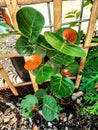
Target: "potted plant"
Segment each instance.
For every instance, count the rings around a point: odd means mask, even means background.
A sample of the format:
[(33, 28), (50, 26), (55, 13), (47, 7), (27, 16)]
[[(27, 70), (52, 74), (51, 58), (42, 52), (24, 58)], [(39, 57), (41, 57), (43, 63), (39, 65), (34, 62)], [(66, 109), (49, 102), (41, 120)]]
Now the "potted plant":
[(41, 85), (49, 80), (49, 83), (46, 89), (40, 89), (33, 94), (30, 94), (24, 97), (21, 103), (20, 111), (28, 118), (33, 117), (36, 112), (40, 109), (42, 110), (42, 114), (44, 118), (48, 121), (51, 121), (55, 119), (58, 119), (58, 113), (60, 112), (61, 108), (59, 104), (59, 99), (66, 98), (70, 96), (74, 91), (75, 87), (74, 88), (74, 83), (69, 77), (69, 76), (73, 76), (77, 74), (78, 66), (78, 62), (80, 57), (84, 57), (86, 56), (86, 52), (83, 48), (79, 46), (80, 41), (80, 37), (78, 33), (74, 30), (70, 28), (61, 28), (56, 31), (58, 32), (51, 32), (47, 31), (42, 34), (41, 33), (44, 26), (44, 18), (42, 14), (38, 11), (31, 7), (23, 7), (17, 12), (16, 17), (19, 29), (20, 30), (14, 31), (14, 30), (10, 33), (19, 34), (20, 36), (16, 42), (16, 49), (19, 54), (23, 56), (29, 56), (29, 61), (28, 59), (25, 63), (24, 68), (34, 75), (35, 75), (35, 80), (37, 84)]

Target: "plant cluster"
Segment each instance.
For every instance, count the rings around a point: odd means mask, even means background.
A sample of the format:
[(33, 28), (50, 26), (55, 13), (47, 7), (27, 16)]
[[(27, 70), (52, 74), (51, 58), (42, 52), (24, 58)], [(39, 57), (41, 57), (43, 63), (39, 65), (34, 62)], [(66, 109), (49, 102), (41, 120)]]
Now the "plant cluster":
[[(16, 17), (19, 29), (20, 30), (13, 30), (9, 33), (12, 34), (18, 34), (21, 36), (17, 39), (16, 44), (16, 49), (19, 54), (23, 56), (29, 56), (29, 58), (26, 62), (24, 66), (26, 70), (30, 71), (34, 76), (35, 74), (35, 80), (37, 84), (41, 85), (48, 80), (49, 80), (49, 92), (45, 91), (44, 89), (40, 89), (34, 94), (30, 94), (24, 97), (21, 103), (21, 108), (20, 106), (21, 111), (25, 116), (29, 118), (33, 116), (39, 109), (42, 109), (42, 114), (45, 119), (49, 121), (51, 121), (55, 119), (55, 118), (58, 119), (58, 113), (61, 109), (59, 105), (58, 104), (58, 99), (65, 98), (69, 97), (74, 91), (74, 82), (67, 76), (73, 76), (77, 74), (78, 67), (78, 63), (76, 59), (76, 57), (81, 58), (79, 57), (84, 57), (86, 56), (86, 52), (83, 48), (79, 46), (80, 41), (80, 37), (78, 33), (74, 30), (70, 28), (61, 28), (54, 32), (45, 31), (43, 35), (41, 32), (44, 26), (44, 18), (42, 14), (38, 11), (31, 7), (23, 7), (17, 12)], [(9, 35), (9, 34), (8, 30), (5, 34), (1, 33), (2, 37), (4, 35)]]

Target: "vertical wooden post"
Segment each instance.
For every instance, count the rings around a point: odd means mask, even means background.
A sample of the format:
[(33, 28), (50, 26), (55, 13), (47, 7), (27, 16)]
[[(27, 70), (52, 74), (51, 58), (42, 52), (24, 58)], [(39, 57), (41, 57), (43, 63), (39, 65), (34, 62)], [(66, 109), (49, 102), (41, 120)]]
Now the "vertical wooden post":
[[(90, 19), (88, 28), (86, 36), (86, 40), (85, 41), (84, 46), (86, 53), (87, 55), (88, 53), (89, 48), (85, 48), (86, 46), (90, 46), (91, 45), (91, 41), (94, 29), (98, 15), (98, 0), (94, 0), (94, 2), (92, 8)], [(79, 72), (81, 72), (84, 68), (84, 66), (86, 61), (86, 57), (84, 58), (82, 58), (80, 62)], [(78, 88), (80, 83), (80, 81), (82, 76), (78, 74), (77, 77), (75, 85), (75, 88)]]
[(19, 8), (16, 0), (5, 0), (6, 2), (6, 4), (10, 14), (12, 22), (13, 22), (14, 29), (16, 29), (17, 31), (18, 27), (16, 19), (16, 14)]
[[(15, 29), (16, 29), (17, 31), (18, 27), (16, 19), (16, 14), (19, 8), (17, 2), (17, 0), (5, 0), (9, 11), (11, 16), (14, 28)], [(29, 71), (29, 73), (32, 83), (34, 91), (38, 90), (38, 86), (36, 82), (35, 81), (35, 76), (33, 76)], [(28, 57), (24, 57), (25, 61), (29, 60), (29, 55)]]
[(3, 67), (1, 63), (0, 64), (0, 72), (3, 77), (11, 90), (15, 96), (18, 96), (18, 92), (17, 91), (11, 82), (8, 76), (7, 75), (7, 74)]
[(61, 27), (62, 23), (62, 0), (53, 0), (53, 3), (54, 7), (53, 5), (54, 15), (54, 31), (56, 31)]

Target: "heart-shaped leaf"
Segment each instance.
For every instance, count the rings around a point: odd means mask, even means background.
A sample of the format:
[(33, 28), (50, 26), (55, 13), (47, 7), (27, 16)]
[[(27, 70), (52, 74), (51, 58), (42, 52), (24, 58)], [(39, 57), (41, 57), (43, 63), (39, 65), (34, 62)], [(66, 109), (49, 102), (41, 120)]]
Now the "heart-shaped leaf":
[(25, 55), (31, 55), (32, 54), (34, 50), (34, 46), (28, 42), (28, 39), (22, 36), (16, 41), (16, 49), (19, 54), (24, 56)]
[(55, 119), (58, 119), (58, 114), (57, 116), (58, 110), (58, 108), (56, 100), (51, 96), (47, 95), (45, 97), (44, 95), (43, 101), (43, 105), (42, 110), (43, 116), (47, 121), (51, 121)]
[(20, 108), (21, 113), (26, 117), (29, 118), (33, 116), (33, 108), (35, 107), (36, 108), (38, 104), (38, 98), (37, 100), (36, 96), (30, 94), (26, 96), (22, 99), (21, 103)]
[(35, 9), (31, 7), (24, 7), (22, 8), (17, 12), (16, 16), (18, 24), (19, 29), (23, 34), (24, 36), (28, 38), (31, 43), (35, 43), (36, 42), (38, 37), (41, 32), (44, 25), (44, 18), (42, 14), (38, 11)]
[(50, 85), (52, 89), (54, 94), (58, 95), (56, 96), (64, 97), (64, 98), (68, 97), (73, 93), (74, 89), (74, 84), (68, 77), (64, 76), (63, 76), (60, 74), (56, 74), (56, 75), (51, 77)]
[(51, 77), (53, 73), (53, 69), (52, 68), (49, 64), (44, 64), (46, 65), (41, 66), (37, 72), (36, 78), (36, 82), (39, 84), (41, 84), (47, 80)]
[(59, 36), (59, 35), (54, 34), (56, 33), (49, 32), (45, 32), (44, 34), (45, 38), (50, 45), (57, 50), (64, 54), (69, 55), (75, 57), (85, 57), (86, 55), (86, 54), (85, 50), (81, 47), (75, 44), (71, 44), (66, 41), (65, 41), (60, 37)]

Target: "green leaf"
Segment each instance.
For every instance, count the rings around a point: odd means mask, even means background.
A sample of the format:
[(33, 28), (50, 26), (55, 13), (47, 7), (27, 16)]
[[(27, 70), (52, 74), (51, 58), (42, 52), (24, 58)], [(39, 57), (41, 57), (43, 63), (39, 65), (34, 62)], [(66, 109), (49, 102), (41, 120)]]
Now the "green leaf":
[(75, 57), (85, 57), (86, 55), (86, 53), (84, 49), (77, 45), (68, 43), (67, 41), (62, 40), (59, 36), (54, 33), (50, 32), (45, 32), (44, 34), (45, 38), (50, 45), (57, 50), (64, 54), (69, 55)]
[(68, 64), (68, 66), (64, 67), (69, 70), (70, 70), (70, 71), (73, 77), (74, 76), (77, 74), (78, 70), (78, 68), (79, 66), (77, 61), (72, 62), (74, 63)]
[(98, 117), (98, 103), (95, 103), (95, 104), (86, 108), (86, 111), (90, 113), (92, 115), (97, 115)]
[(43, 35), (39, 35), (38, 39), (37, 40), (37, 41), (39, 45), (40, 46), (48, 50), (54, 50), (47, 42), (44, 36)]
[(72, 27), (78, 26), (78, 22), (71, 22), (69, 26)]
[(61, 65), (53, 62), (50, 60), (49, 59), (48, 64), (50, 64), (53, 69), (53, 75), (54, 75), (60, 72), (61, 68)]
[(98, 37), (96, 37), (91, 39), (93, 40), (91, 41), (98, 42)]
[(65, 18), (74, 18), (74, 15), (70, 14), (70, 15), (65, 16)]
[(36, 82), (39, 84), (42, 84), (43, 83), (51, 77), (53, 73), (53, 69), (52, 68), (49, 64), (44, 64), (46, 65), (41, 66), (37, 72), (36, 78)]
[(34, 95), (36, 96), (38, 100), (42, 100), (45, 95), (47, 95), (47, 94), (46, 90), (42, 89), (38, 89), (35, 93)]
[(80, 12), (79, 10), (76, 14), (76, 18), (77, 20), (80, 16)]
[(20, 30), (23, 34), (24, 36), (28, 38), (31, 43), (35, 43), (36, 42), (38, 37), (41, 32), (44, 25), (44, 21), (45, 23), (43, 15), (38, 11), (31, 7), (25, 7), (21, 8), (17, 13), (16, 16), (18, 24), (18, 26)]
[(47, 54), (47, 55), (50, 59), (52, 61), (55, 63), (65, 65), (67, 65), (73, 62), (74, 61), (74, 57), (67, 55), (64, 54), (57, 51), (54, 51), (50, 50), (52, 51), (49, 50)]
[(25, 55), (29, 55), (33, 54), (34, 48), (34, 47), (30, 42), (29, 44), (28, 39), (22, 36), (16, 41), (16, 49), (19, 54), (24, 56)]
[(30, 94), (26, 96), (22, 99), (20, 107), (20, 111), (24, 116), (28, 118), (32, 117), (34, 113), (32, 109), (32, 107), (36, 105), (37, 107), (38, 103), (38, 101), (36, 97), (36, 96)]
[(58, 119), (58, 114), (57, 116), (58, 110), (58, 108), (56, 100), (51, 96), (47, 95), (45, 97), (44, 95), (43, 101), (43, 105), (42, 110), (43, 116), (47, 121), (51, 121), (55, 119)]
[(50, 85), (52, 89), (53, 93), (60, 97), (64, 97), (64, 98), (68, 97), (73, 93), (74, 89), (74, 84), (68, 77), (64, 76), (63, 76), (60, 74), (56, 74), (56, 75), (51, 77)]

